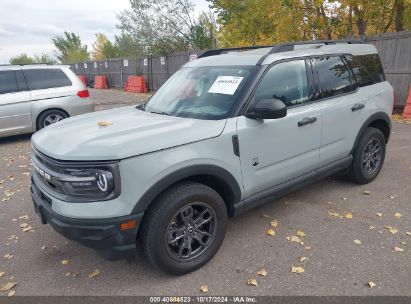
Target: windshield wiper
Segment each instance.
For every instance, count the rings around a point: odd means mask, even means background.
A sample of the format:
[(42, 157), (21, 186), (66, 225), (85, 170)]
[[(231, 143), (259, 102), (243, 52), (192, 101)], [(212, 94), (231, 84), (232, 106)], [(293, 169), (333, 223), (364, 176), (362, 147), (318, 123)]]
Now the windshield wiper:
[(145, 103), (141, 104), (138, 104), (135, 108), (140, 110), (145, 111)]
[(160, 111), (150, 111), (150, 113), (158, 114), (167, 116), (171, 116), (172, 115), (166, 112)]

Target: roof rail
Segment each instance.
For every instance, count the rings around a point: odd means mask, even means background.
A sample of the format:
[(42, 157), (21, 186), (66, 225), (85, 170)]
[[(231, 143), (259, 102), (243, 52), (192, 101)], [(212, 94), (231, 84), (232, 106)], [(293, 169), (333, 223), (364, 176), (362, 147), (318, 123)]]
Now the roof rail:
[(53, 65), (53, 63), (29, 63), (27, 64), (0, 64), (0, 66), (20, 66), (35, 65)]
[(293, 51), (297, 45), (323, 44), (326, 45), (334, 45), (338, 43), (355, 44), (361, 44), (365, 41), (358, 39), (348, 40), (315, 40), (309, 41), (289, 42), (273, 45), (256, 46), (252, 46), (233, 48), (225, 48), (208, 50), (201, 54), (198, 58), (202, 58), (212, 56), (219, 55), (226, 52), (235, 51), (252, 50), (262, 48), (271, 48), (267, 55), (276, 53), (289, 51)]
[(235, 51), (252, 50), (262, 48), (269, 48), (273, 46), (271, 45), (266, 45), (264, 46), (250, 46), (242, 47), (228, 48), (214, 49), (208, 50), (201, 54), (201, 55), (197, 57), (200, 58), (212, 56), (219, 55), (226, 52)]
[(290, 42), (274, 45), (268, 54), (272, 54), (281, 52), (292, 51), (295, 49), (295, 46), (302, 45), (318, 44), (329, 45), (334, 45), (339, 43), (354, 44), (360, 44), (364, 43), (364, 41), (359, 39), (351, 39), (349, 40), (316, 40), (308, 41)]

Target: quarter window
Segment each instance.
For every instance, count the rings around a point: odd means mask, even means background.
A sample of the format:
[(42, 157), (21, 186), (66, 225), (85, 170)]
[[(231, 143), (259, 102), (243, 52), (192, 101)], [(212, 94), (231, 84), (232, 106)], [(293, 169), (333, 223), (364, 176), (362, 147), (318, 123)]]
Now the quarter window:
[(334, 96), (346, 93), (352, 91), (354, 87), (351, 80), (351, 75), (347, 66), (344, 62), (341, 57), (324, 57), (320, 58), (315, 58), (315, 65), (318, 76), (319, 82), (319, 91), (320, 95), (319, 98), (325, 98)]
[(288, 107), (294, 106), (299, 104), (303, 104), (309, 100), (309, 93), (306, 69), (305, 60), (296, 60), (294, 61), (283, 62), (275, 65), (267, 72), (257, 88), (255, 96), (256, 101), (264, 99), (280, 99)]
[(59, 69), (31, 69), (29, 70), (24, 70), (24, 75), (26, 79), (29, 90), (35, 90), (53, 88), (71, 86), (71, 82), (64, 72)]
[(385, 77), (383, 71), (382, 65), (378, 55), (376, 54), (371, 54), (369, 55), (364, 55), (348, 56), (346, 57), (352, 70), (357, 81), (360, 87), (371, 85), (380, 82), (385, 81)]
[(18, 92), (18, 89), (14, 71), (0, 71), (0, 94), (12, 93), (13, 92)]

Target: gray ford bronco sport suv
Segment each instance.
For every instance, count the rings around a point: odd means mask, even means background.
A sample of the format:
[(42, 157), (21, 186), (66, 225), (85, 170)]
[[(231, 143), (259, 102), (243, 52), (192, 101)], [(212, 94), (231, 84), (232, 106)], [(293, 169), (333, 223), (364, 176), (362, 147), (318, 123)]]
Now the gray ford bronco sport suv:
[(267, 47), (211, 50), (185, 65), (169, 79), (147, 103), (134, 107), (121, 108), (74, 117), (52, 125), (36, 133), (32, 138), (32, 152), (33, 170), (31, 190), (35, 208), (43, 223), (48, 223), (65, 237), (95, 249), (108, 260), (134, 256), (137, 242), (141, 244), (148, 259), (155, 267), (170, 274), (179, 275), (198, 269), (213, 257), (223, 241), (229, 218), (243, 213), (266, 202), (271, 202), (290, 191), (343, 170), (354, 183), (365, 184), (376, 178), (382, 167), (391, 126), (390, 117), (393, 105), (393, 87), (386, 81), (376, 47), (356, 41), (314, 41), (302, 43), (289, 43)]

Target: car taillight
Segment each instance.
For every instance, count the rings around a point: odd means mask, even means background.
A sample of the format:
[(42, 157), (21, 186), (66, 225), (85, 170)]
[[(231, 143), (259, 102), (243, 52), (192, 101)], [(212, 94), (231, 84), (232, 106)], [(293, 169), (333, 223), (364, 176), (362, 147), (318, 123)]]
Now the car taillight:
[(80, 98), (84, 98), (89, 97), (89, 91), (87, 90), (80, 90), (82, 91), (78, 91), (77, 94)]

